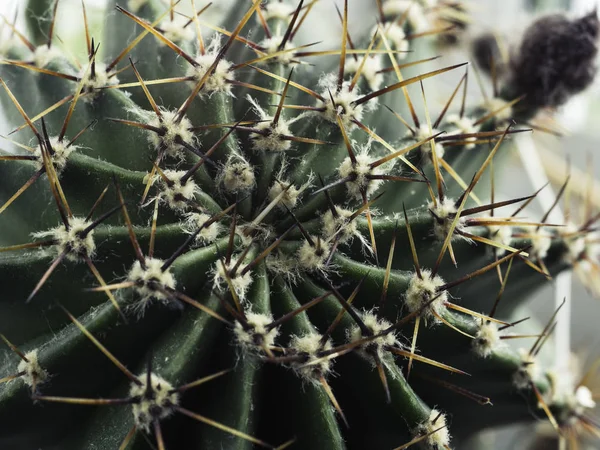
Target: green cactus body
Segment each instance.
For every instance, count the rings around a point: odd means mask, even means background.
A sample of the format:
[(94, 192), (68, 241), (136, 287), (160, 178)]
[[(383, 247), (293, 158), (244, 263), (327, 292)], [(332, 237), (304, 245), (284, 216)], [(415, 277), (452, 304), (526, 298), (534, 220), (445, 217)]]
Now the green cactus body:
[[(382, 104), (406, 108), (404, 88), (459, 69), (458, 65), (398, 80), (399, 71), (380, 69), (402, 63), (409, 40), (402, 38), (422, 31), (428, 2), (382, 1), (378, 37), (347, 34), (347, 6), (342, 12), (342, 50), (312, 71), (301, 64), (312, 49), (295, 43), (297, 29), (311, 20), (312, 2), (243, 2), (244, 10), (232, 10), (214, 38), (199, 40), (195, 29), (207, 29), (203, 19), (173, 15), (161, 1), (109, 3), (104, 38), (88, 43), (89, 60), (78, 70), (53, 46), (44, 44), (47, 23), (37, 19), (53, 12), (53, 0), (29, 0), (34, 54), (21, 44), (8, 49), (1, 69), (3, 111), (15, 127), (26, 123), (16, 137), (26, 148), (15, 158), (6, 154), (0, 162), (0, 278), (5, 287), (0, 304), (0, 331), (8, 344), (0, 371), (0, 447), (10, 449), (261, 448), (336, 449), (404, 448), (410, 442), (428, 449), (454, 448), (462, 439), (485, 427), (529, 419), (545, 398), (564, 423), (572, 418), (573, 404), (552, 403), (553, 379), (535, 360), (536, 347), (521, 354), (501, 341), (518, 307), (546, 278), (533, 268), (555, 274), (572, 264), (572, 243), (552, 228), (497, 223), (472, 215), (505, 206), (516, 208), (529, 198), (476, 208), (473, 190), (492, 158), (501, 160), (506, 136), (518, 129), (488, 107), (478, 105), (434, 123), (422, 118), (405, 137), (404, 127)], [(495, 319), (488, 317), (499, 289), (497, 266), (509, 278)], [(447, 170), (474, 181), (460, 186)], [(37, 114), (58, 102), (59, 106), (38, 119)], [(463, 9), (447, 12), (455, 23)]]

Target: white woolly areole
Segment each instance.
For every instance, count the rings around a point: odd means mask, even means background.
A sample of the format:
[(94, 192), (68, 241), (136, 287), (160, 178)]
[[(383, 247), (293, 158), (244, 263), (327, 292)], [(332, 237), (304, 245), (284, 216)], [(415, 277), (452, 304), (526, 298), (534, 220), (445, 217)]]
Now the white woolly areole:
[(351, 119), (362, 120), (364, 109), (362, 104), (358, 106), (352, 103), (361, 97), (356, 87), (350, 91), (350, 83), (346, 81), (342, 84), (342, 88), (337, 93), (337, 74), (328, 74), (320, 79), (319, 85), (322, 89), (320, 93), (324, 100), (317, 100), (316, 107), (325, 109), (320, 114), (328, 121), (337, 124), (337, 116), (339, 115), (346, 128), (351, 129), (355, 127)]
[[(279, 50), (279, 46), (283, 40), (283, 36), (279, 35), (275, 35), (265, 39), (258, 44), (262, 47), (267, 55), (271, 55), (287, 50), (291, 50), (295, 48), (295, 46), (289, 39), (284, 45), (283, 49)], [(260, 62), (259, 65), (265, 65), (277, 62), (284, 65), (287, 65), (291, 63), (295, 56), (295, 51), (286, 51), (285, 53), (281, 53), (276, 56)]]
[(279, 334), (279, 327), (267, 328), (273, 321), (272, 315), (254, 313), (250, 311), (246, 311), (244, 315), (250, 329), (245, 329), (239, 321), (236, 321), (233, 329), (234, 335), (238, 343), (248, 350), (260, 353), (266, 348), (272, 348), (275, 344), (275, 340)]
[(213, 283), (215, 288), (222, 292), (229, 291), (229, 286), (227, 276), (228, 275), (229, 280), (241, 303), (245, 302), (248, 291), (253, 281), (251, 274), (251, 270), (247, 271), (244, 275), (239, 275), (245, 266), (243, 261), (234, 275), (230, 274), (230, 272), (236, 265), (239, 259), (234, 257), (230, 261), (228, 265), (225, 261), (220, 260), (216, 262), (216, 267), (214, 271)]
[(246, 160), (239, 157), (230, 157), (222, 168), (222, 169), (218, 177), (219, 182), (227, 193), (233, 194), (247, 191), (253, 188), (256, 182), (253, 168)]
[(161, 268), (164, 263), (163, 260), (155, 258), (146, 258), (145, 263), (146, 269), (142, 268), (140, 262), (136, 260), (133, 264), (127, 276), (127, 281), (133, 282), (135, 291), (140, 298), (139, 301), (142, 311), (153, 298), (166, 304), (170, 300), (164, 293), (156, 289), (156, 286), (166, 289), (174, 289), (176, 285), (176, 281), (170, 270), (163, 271)]
[(487, 321), (480, 324), (479, 330), (476, 335), (472, 343), (473, 350), (479, 357), (486, 358), (490, 356), (494, 350), (504, 345), (500, 337), (497, 323)]
[[(422, 157), (422, 158), (429, 162), (433, 162), (432, 145), (432, 141), (435, 147), (436, 156), (439, 158), (443, 157), (445, 152), (443, 144), (435, 143), (433, 139), (418, 147)], [(406, 134), (407, 137), (411, 137), (417, 142), (424, 140), (440, 132), (440, 130), (434, 128), (430, 130), (429, 124), (423, 123), (416, 129), (414, 134), (409, 130)]]
[(66, 258), (73, 262), (80, 262), (85, 261), (85, 257), (93, 257), (96, 247), (95, 242), (93, 238), (94, 230), (90, 230), (85, 236), (81, 236), (82, 232), (92, 223), (80, 217), (68, 217), (69, 229), (67, 230), (63, 224), (46, 231), (33, 233), (33, 238), (51, 238), (54, 244), (57, 254), (61, 254), (66, 251)]
[(288, 150), (291, 148), (291, 141), (283, 138), (285, 136), (291, 136), (292, 134), (286, 121), (281, 116), (276, 126), (272, 122), (273, 117), (267, 117), (268, 122), (262, 122), (258, 123), (253, 127), (261, 131), (265, 131), (265, 135), (258, 133), (250, 132), (250, 138), (252, 141), (252, 149), (260, 151), (265, 151), (280, 152)]
[(376, 161), (365, 153), (360, 153), (355, 156), (356, 163), (351, 161), (350, 157), (346, 157), (338, 168), (338, 173), (341, 179), (351, 177), (354, 179), (346, 182), (345, 185), (349, 194), (358, 199), (362, 199), (362, 192), (366, 191), (366, 195), (369, 196), (375, 192), (382, 184), (384, 180), (371, 180), (366, 176), (381, 175), (385, 173), (382, 169), (381, 165), (374, 168), (370, 164)]
[(207, 226), (202, 226), (211, 219), (211, 216), (205, 213), (192, 212), (185, 215), (185, 231), (189, 234), (193, 234), (200, 228), (202, 228), (196, 237), (195, 240), (197, 244), (209, 244), (215, 241), (218, 237), (222, 230), (221, 225), (216, 221)]
[(410, 43), (406, 38), (406, 34), (403, 27), (394, 22), (388, 22), (380, 26), (376, 25), (372, 28), (371, 35), (377, 32), (378, 34), (383, 32), (392, 49), (401, 52), (396, 54), (395, 55), (398, 60), (402, 60), (406, 58), (410, 49)]
[(581, 384), (577, 389), (575, 393), (575, 397), (577, 404), (584, 408), (588, 409), (592, 409), (596, 407), (596, 403), (593, 398), (593, 394), (589, 388)]
[[(231, 85), (227, 80), (233, 80), (234, 75), (231, 71), (232, 63), (222, 58), (213, 72), (207, 79), (198, 94), (201, 96), (206, 93), (211, 94), (215, 92), (223, 92), (231, 95)], [(214, 63), (219, 52), (220, 40), (219, 36), (215, 35), (207, 49), (206, 53), (197, 55), (195, 59), (197, 66), (191, 66), (187, 71), (186, 75), (195, 79), (187, 83), (194, 89), (198, 83), (204, 76), (209, 69)]]
[[(512, 235), (513, 227), (509, 225), (487, 225), (488, 233), (488, 239), (505, 246), (510, 246), (512, 242)], [(505, 254), (506, 250), (498, 247), (494, 247), (493, 250), (497, 256), (501, 256)]]
[(159, 190), (159, 198), (172, 209), (176, 211), (183, 211), (189, 208), (187, 201), (194, 200), (195, 196), (200, 190), (191, 176), (182, 184), (182, 178), (188, 172), (184, 171), (177, 171), (168, 169), (163, 171), (164, 176), (170, 180), (170, 184), (166, 182), (161, 175), (155, 175), (153, 182), (157, 182)]
[(29, 387), (35, 388), (46, 380), (48, 375), (46, 371), (40, 366), (38, 358), (38, 350), (35, 349), (24, 354), (27, 361), (21, 360), (17, 367), (17, 371), (24, 374), (19, 378)]
[(308, 241), (305, 240), (297, 252), (298, 261), (297, 262), (300, 268), (305, 271), (325, 271), (325, 263), (330, 251), (330, 246), (319, 237), (311, 236), (312, 239), (315, 244), (313, 247)]
[[(596, 231), (586, 232), (583, 238), (584, 244), (584, 248), (583, 252), (578, 254), (576, 259), (572, 258), (572, 255), (575, 255), (581, 244), (581, 241), (577, 242), (573, 242), (573, 244), (569, 244), (567, 239), (567, 245), (574, 248), (569, 250), (565, 256), (568, 260), (570, 264), (576, 265), (578, 270), (582, 271), (587, 274), (595, 277), (596, 273), (595, 262), (600, 260), (600, 232)], [(575, 237), (570, 239), (575, 241)]]
[(420, 316), (426, 320), (433, 319), (434, 323), (439, 321), (433, 313), (440, 315), (445, 308), (445, 303), (448, 299), (447, 291), (438, 292), (438, 289), (444, 285), (445, 281), (438, 275), (432, 276), (431, 270), (427, 269), (421, 269), (421, 278), (415, 273), (410, 280), (408, 288), (405, 294), (405, 303), (410, 313), (418, 311), (434, 297), (439, 296), (430, 305), (426, 307), (420, 312)]
[(512, 380), (514, 386), (520, 390), (529, 388), (532, 381), (538, 379), (541, 373), (540, 367), (535, 357), (530, 354), (529, 350), (521, 348), (518, 351), (521, 361), (521, 365), (513, 375)]
[(148, 129), (148, 139), (151, 145), (155, 148), (160, 148), (164, 147), (166, 155), (182, 158), (182, 153), (183, 149), (182, 145), (177, 142), (180, 141), (190, 144), (194, 144), (194, 135), (192, 131), (192, 125), (189, 119), (184, 116), (180, 121), (176, 122), (177, 111), (161, 110), (161, 118), (157, 117), (153, 112), (144, 111), (145, 114), (152, 114), (147, 124), (163, 131), (162, 135)]
[(149, 392), (147, 386), (147, 376), (145, 373), (138, 376), (139, 384), (131, 383), (129, 394), (130, 398), (138, 398), (139, 402), (132, 404), (132, 409), (135, 425), (146, 432), (151, 432), (152, 428), (154, 422), (162, 420), (170, 416), (174, 411), (175, 406), (179, 405), (179, 396), (178, 392), (173, 390), (173, 386), (167, 381), (161, 377), (153, 373), (150, 376), (150, 387)]
[(127, 5), (129, 10), (134, 13), (137, 13), (142, 7), (148, 3), (148, 0), (129, 0)]
[[(82, 93), (91, 93), (98, 94), (98, 90), (107, 86), (117, 85), (119, 82), (118, 76), (110, 76), (111, 74), (107, 72), (107, 65), (103, 63), (97, 62), (95, 64), (95, 71), (93, 79), (91, 71), (87, 66), (82, 68), (77, 76), (81, 79), (83, 79), (82, 88)], [(90, 95), (82, 98), (85, 100), (93, 100), (96, 95)]]
[(39, 68), (44, 68), (48, 65), (54, 60), (63, 57), (62, 52), (55, 46), (51, 46), (50, 48), (45, 44), (36, 47), (33, 53), (33, 65)]
[(442, 450), (449, 447), (451, 437), (446, 422), (446, 416), (435, 409), (432, 409), (429, 416), (428, 420), (418, 425), (414, 431), (414, 436), (417, 437), (428, 435), (421, 442), (422, 447), (428, 450)]
[(293, 14), (295, 11), (295, 7), (291, 4), (287, 2), (282, 2), (278, 0), (272, 0), (262, 6), (262, 13), (266, 22), (273, 19), (277, 19), (285, 21), (290, 22)]
[[(450, 231), (453, 222), (458, 211), (458, 209), (455, 204), (455, 200), (446, 196), (440, 203), (439, 199), (435, 206), (432, 201), (428, 202), (428, 208), (434, 216), (433, 219), (433, 231), (436, 238), (442, 241), (445, 240)], [(456, 238), (461, 238), (461, 236), (455, 234), (457, 230), (461, 230), (464, 225), (464, 218), (459, 218), (454, 230), (453, 240)]]
[[(164, 36), (171, 41), (176, 43), (181, 42), (187, 42), (193, 40), (195, 37), (195, 32), (191, 26), (184, 27), (189, 21), (186, 17), (175, 14), (172, 21), (170, 17), (161, 21), (157, 28), (162, 30)], [(165, 46), (165, 44), (160, 40), (158, 40), (159, 46)]]
[(357, 59), (351, 57), (347, 58), (344, 67), (344, 74), (354, 76), (362, 65), (361, 75), (366, 81), (371, 91), (376, 91), (380, 89), (384, 79), (383, 74), (378, 72), (383, 69), (382, 59), (380, 55), (369, 55), (363, 65), (364, 56), (360, 55)]
[(564, 256), (565, 260), (571, 264), (573, 264), (580, 260), (583, 254), (587, 252), (586, 237), (587, 237), (585, 232), (580, 232), (579, 227), (569, 221), (560, 233), (567, 248), (567, 251)]
[(500, 123), (509, 120), (512, 116), (512, 107), (508, 107), (504, 108), (509, 102), (506, 101), (500, 98), (495, 97), (487, 100), (483, 105), (486, 110), (491, 113), (492, 112), (498, 111), (494, 116), (495, 121)]
[(293, 185), (289, 182), (276, 180), (271, 188), (269, 189), (268, 196), (269, 201), (274, 201), (283, 191), (287, 189), (287, 190), (278, 203), (278, 207), (283, 210), (284, 210), (286, 206), (290, 210), (294, 209), (298, 201), (298, 198), (302, 190)]
[[(450, 131), (445, 135), (467, 134), (471, 134), (479, 132), (479, 126), (475, 124), (475, 120), (466, 116), (461, 117), (456, 114), (450, 114), (447, 119), (447, 123), (455, 126), (456, 128)], [(463, 146), (467, 150), (475, 148), (475, 141), (478, 139), (475, 137), (469, 137), (462, 140), (468, 143)]]
[[(392, 331), (369, 342), (361, 345), (357, 347), (357, 354), (362, 357), (370, 361), (375, 366), (374, 352), (382, 361), (386, 353), (386, 347), (395, 347), (399, 345), (397, 338), (394, 332)], [(367, 328), (375, 335), (379, 334), (390, 328), (392, 324), (386, 320), (377, 316), (374, 310), (359, 313), (362, 321)], [(357, 325), (353, 325), (347, 332), (348, 342), (355, 342), (369, 336), (363, 336), (361, 328)]]
[[(65, 141), (60, 142), (57, 137), (50, 137), (49, 139), (53, 153), (48, 155), (58, 175), (60, 175), (66, 166), (69, 157), (71, 153), (80, 147), (73, 145), (69, 146)], [(35, 147), (33, 154), (36, 158), (35, 162), (36, 170), (39, 170), (45, 167), (40, 145)]]
[[(327, 340), (323, 346), (321, 342), (322, 335), (315, 332), (311, 332), (302, 336), (292, 336), (289, 346), (290, 351), (297, 355), (306, 357), (303, 361), (292, 363), (291, 366), (298, 376), (308, 381), (317, 382), (321, 376), (326, 377), (332, 370), (332, 359), (326, 358), (320, 358), (318, 354), (322, 351), (326, 351), (332, 348), (331, 340)], [(309, 365), (306, 364), (319, 359), (319, 362)]]
[(352, 211), (342, 208), (336, 207), (337, 217), (334, 217), (332, 212), (328, 210), (321, 216), (322, 228), (322, 235), (326, 240), (331, 241), (337, 240), (340, 245), (351, 240), (356, 236), (361, 236), (357, 229), (356, 221), (350, 221), (348, 220), (353, 213)]
[(550, 233), (542, 229), (537, 230), (535, 226), (529, 236), (532, 246), (529, 252), (531, 257), (534, 258), (544, 259), (547, 255), (552, 243), (553, 237)]

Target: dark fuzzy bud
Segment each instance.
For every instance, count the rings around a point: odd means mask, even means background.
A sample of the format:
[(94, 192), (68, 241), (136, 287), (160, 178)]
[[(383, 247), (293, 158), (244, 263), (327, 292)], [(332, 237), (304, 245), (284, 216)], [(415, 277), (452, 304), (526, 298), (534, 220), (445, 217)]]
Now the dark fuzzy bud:
[[(501, 76), (507, 68), (503, 62), (500, 49), (497, 38), (493, 33), (486, 33), (475, 38), (471, 45), (471, 51), (475, 62), (480, 69), (488, 75), (492, 75), (495, 70), (496, 76)], [(494, 65), (494, 70), (492, 68)]]
[(559, 14), (546, 16), (533, 23), (526, 31), (517, 55), (512, 58), (507, 89), (503, 96), (512, 99), (525, 94), (525, 98), (518, 104), (518, 111), (526, 115), (533, 115), (539, 108), (559, 106), (564, 103), (573, 95), (588, 87), (593, 81), (596, 71), (594, 62), (598, 49), (599, 22), (596, 10), (580, 19), (571, 20)]

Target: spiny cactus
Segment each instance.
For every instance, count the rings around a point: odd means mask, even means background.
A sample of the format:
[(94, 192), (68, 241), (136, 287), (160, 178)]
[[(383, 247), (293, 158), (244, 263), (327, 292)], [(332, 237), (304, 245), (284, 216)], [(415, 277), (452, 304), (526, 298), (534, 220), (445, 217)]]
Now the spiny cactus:
[[(315, 1), (239, 1), (219, 27), (203, 20), (204, 9), (185, 15), (159, 0), (108, 2), (104, 37), (90, 36), (84, 3), (81, 12), (88, 60), (77, 62), (57, 46), (54, 18), (61, 7), (58, 1), (29, 0), (30, 40), (7, 19), (11, 32), (0, 71), (3, 111), (19, 132), (11, 135), (19, 152), (0, 156), (0, 277), (3, 286), (0, 327), (6, 348), (0, 375), (0, 442), (3, 449), (259, 448), (342, 449), (460, 448), (460, 440), (483, 428), (545, 415), (560, 429), (572, 429), (594, 405), (585, 386), (563, 390), (559, 375), (537, 358), (552, 328), (511, 332), (523, 318), (516, 310), (533, 290), (561, 270), (595, 260), (599, 254), (592, 221), (567, 229), (517, 218), (536, 193), (498, 202), (482, 187), (493, 161), (501, 161), (512, 134), (531, 130), (513, 121), (528, 121), (542, 108), (555, 105), (532, 82), (535, 69), (516, 60), (497, 95), (478, 105), (465, 105), (466, 72), (437, 118), (415, 112), (414, 99), (426, 100), (430, 79), (466, 69), (462, 63), (404, 78), (402, 74), (431, 60), (434, 53), (405, 60), (411, 42), (466, 26), (466, 9), (454, 2), (373, 0), (372, 32), (361, 37), (348, 28), (348, 0), (339, 12), (340, 40), (317, 45), (297, 42), (299, 29), (310, 28)], [(563, 72), (589, 74), (596, 44), (569, 60)], [(574, 94), (592, 79), (565, 87), (565, 77), (549, 77), (546, 91)], [(519, 352), (506, 340), (527, 334), (535, 342)], [(591, 15), (580, 28), (594, 42), (599, 22)], [(563, 61), (550, 52), (535, 56), (550, 68)], [(539, 37), (523, 46), (532, 53), (545, 41)], [(408, 112), (413, 117), (410, 125), (401, 117)], [(215, 31), (208, 41), (200, 32)]]

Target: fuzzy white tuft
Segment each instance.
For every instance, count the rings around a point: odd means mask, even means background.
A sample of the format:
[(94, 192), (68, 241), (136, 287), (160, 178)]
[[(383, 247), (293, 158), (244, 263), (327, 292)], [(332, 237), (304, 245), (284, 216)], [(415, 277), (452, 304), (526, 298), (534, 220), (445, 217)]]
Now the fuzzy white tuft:
[(78, 75), (79, 78), (83, 79), (82, 88), (82, 93), (91, 93), (91, 95), (87, 95), (81, 98), (88, 101), (94, 100), (102, 88), (109, 86), (116, 85), (120, 82), (116, 75), (111, 76), (111, 74), (106, 72), (107, 67), (105, 63), (95, 62), (95, 73), (93, 79), (92, 77), (91, 70), (86, 66), (81, 69)]
[(381, 165), (372, 169), (371, 164), (376, 160), (368, 156), (364, 151), (355, 155), (356, 162), (353, 163), (350, 157), (346, 157), (338, 168), (339, 177), (342, 179), (349, 177), (354, 178), (350, 181), (346, 181), (345, 185), (350, 195), (358, 199), (362, 199), (362, 193), (366, 192), (367, 197), (373, 194), (382, 184), (384, 180), (371, 180), (367, 176), (380, 175), (384, 174)]
[(81, 234), (91, 223), (83, 218), (77, 217), (68, 217), (69, 229), (67, 230), (63, 224), (46, 231), (33, 233), (33, 237), (37, 239), (46, 239), (50, 238), (54, 243), (54, 248), (57, 254), (61, 254), (66, 251), (66, 258), (73, 262), (84, 262), (86, 257), (90, 258), (94, 256), (96, 245), (93, 236), (94, 230), (89, 231), (83, 238)]
[(188, 118), (184, 117), (179, 121), (176, 121), (177, 111), (161, 110), (161, 118), (157, 117), (154, 112), (146, 111), (138, 112), (138, 114), (146, 119), (148, 125), (162, 130), (162, 135), (150, 130), (148, 132), (148, 139), (151, 145), (156, 149), (165, 148), (165, 154), (171, 156), (183, 159), (183, 147), (179, 142), (184, 142), (191, 145), (195, 144), (195, 138), (192, 130), (192, 125)]
[(531, 244), (532, 246), (529, 252), (531, 258), (545, 259), (548, 254), (548, 252), (552, 244), (553, 236), (545, 230), (534, 227), (531, 232), (530, 235)]
[[(374, 352), (380, 360), (383, 360), (386, 354), (386, 347), (397, 347), (399, 344), (397, 337), (393, 331), (357, 347), (357, 354), (375, 365)], [(372, 335), (376, 335), (381, 333), (390, 328), (392, 324), (386, 320), (377, 316), (374, 309), (360, 313), (361, 319), (366, 327), (370, 330)], [(355, 342), (369, 336), (363, 335), (361, 328), (357, 325), (353, 325), (347, 332), (348, 342)]]
[(356, 59), (352, 57), (347, 58), (344, 66), (345, 74), (353, 77), (362, 65), (361, 75), (367, 83), (371, 91), (376, 91), (380, 89), (384, 81), (384, 76), (380, 71), (384, 68), (380, 55), (369, 55), (363, 65), (364, 56), (362, 56)]
[[(302, 336), (293, 335), (289, 347), (291, 353), (305, 357), (304, 361), (291, 363), (291, 366), (298, 376), (307, 381), (313, 382), (317, 383), (321, 376), (326, 377), (332, 370), (332, 359), (328, 358), (319, 358), (319, 352), (329, 350), (332, 348), (331, 340), (327, 340), (323, 346), (321, 342), (322, 335), (315, 332), (310, 332)], [(312, 362), (316, 362), (314, 364), (306, 365)]]
[(203, 227), (205, 223), (207, 223), (211, 218), (211, 216), (205, 213), (192, 212), (185, 215), (185, 231), (189, 234), (194, 234), (199, 228), (204, 227), (196, 237), (196, 244), (209, 244), (214, 242), (220, 234), (222, 230), (222, 226), (216, 221), (209, 225), (210, 226)]
[(286, 121), (281, 118), (275, 126), (270, 120), (273, 118), (268, 118), (269, 122), (262, 122), (255, 125), (254, 128), (264, 133), (250, 133), (250, 138), (252, 142), (252, 147), (254, 150), (263, 151), (282, 152), (291, 149), (291, 141), (288, 139), (284, 139), (284, 136), (291, 136), (291, 132)]
[(405, 294), (405, 303), (410, 313), (418, 311), (427, 303), (437, 296), (436, 300), (426, 307), (420, 312), (420, 316), (426, 320), (433, 319), (434, 323), (440, 320), (434, 317), (434, 312), (439, 315), (445, 308), (445, 303), (448, 299), (447, 291), (438, 292), (438, 289), (444, 285), (445, 281), (438, 275), (432, 276), (431, 270), (427, 269), (421, 269), (421, 278), (415, 273), (410, 280), (408, 288)]
[(244, 275), (240, 276), (240, 273), (246, 265), (242, 262), (235, 275), (231, 275), (230, 272), (236, 265), (239, 259), (233, 257), (228, 264), (221, 260), (217, 261), (215, 270), (214, 271), (213, 281), (214, 287), (218, 289), (221, 292), (229, 292), (228, 278), (241, 303), (245, 302), (248, 291), (253, 281), (251, 270), (247, 271)]
[(278, 205), (280, 209), (285, 209), (286, 206), (290, 210), (294, 209), (298, 201), (299, 196), (302, 191), (295, 186), (288, 182), (276, 180), (270, 189), (269, 188), (268, 197), (269, 201), (273, 201), (286, 190), (281, 199), (279, 200)]
[[(232, 63), (222, 58), (218, 63), (213, 73), (209, 75), (198, 95), (202, 97), (205, 93), (209, 95), (216, 92), (222, 92), (231, 95), (231, 84), (227, 81), (235, 79), (231, 71)], [(197, 66), (192, 66), (187, 70), (186, 76), (193, 77), (193, 81), (188, 82), (193, 89), (205, 75), (209, 69), (214, 63), (219, 53), (220, 45), (220, 39), (218, 35), (215, 35), (206, 50), (206, 53), (197, 55), (195, 59)]]
[(353, 119), (359, 121), (363, 118), (364, 109), (362, 104), (358, 105), (353, 103), (361, 97), (356, 86), (353, 90), (350, 90), (350, 83), (346, 81), (342, 85), (341, 91), (337, 92), (337, 74), (328, 74), (320, 79), (319, 85), (322, 89), (320, 93), (324, 100), (317, 100), (316, 108), (324, 108), (324, 111), (319, 113), (323, 118), (332, 123), (337, 124), (337, 116), (339, 115), (346, 129), (352, 129), (356, 126), (352, 121)]
[(415, 437), (418, 437), (428, 435), (422, 441), (422, 447), (428, 450), (440, 450), (449, 448), (451, 438), (446, 421), (446, 416), (435, 409), (432, 409), (428, 419), (417, 426), (414, 432)]
[(188, 172), (171, 170), (163, 170), (164, 176), (171, 182), (169, 183), (160, 175), (155, 175), (152, 182), (157, 184), (159, 192), (158, 197), (170, 208), (175, 211), (181, 212), (190, 208), (188, 201), (193, 201), (196, 195), (200, 190), (194, 181), (193, 177), (189, 177), (182, 185), (182, 178)]
[[(488, 239), (505, 246), (510, 246), (512, 242), (512, 234), (513, 228), (509, 225), (487, 225), (488, 233)], [(506, 253), (506, 249), (495, 247), (493, 249), (495, 255), (500, 256), (504, 255)]]
[[(260, 62), (261, 65), (276, 63), (287, 65), (291, 64), (295, 56), (295, 51), (286, 51), (287, 50), (292, 50), (296, 47), (289, 39), (281, 50), (279, 48), (280, 43), (283, 41), (283, 36), (279, 35), (274, 35), (271, 37), (265, 39), (258, 44), (263, 48), (266, 55), (273, 55), (278, 53), (278, 55)], [(285, 51), (284, 53), (280, 53), (279, 52)], [(258, 56), (262, 56), (262, 52), (261, 54)]]
[(497, 324), (493, 322), (484, 322), (479, 325), (479, 330), (475, 336), (475, 338), (472, 342), (473, 351), (479, 356), (483, 358), (489, 357), (493, 351), (505, 345), (500, 338)]
[(256, 182), (255, 176), (253, 168), (245, 159), (240, 156), (235, 155), (229, 157), (229, 158), (222, 168), (217, 178), (218, 183), (223, 187), (226, 193), (233, 194), (245, 192), (251, 189), (255, 186)]
[(24, 355), (27, 360), (21, 360), (17, 367), (17, 371), (23, 374), (20, 378), (28, 387), (35, 389), (47, 379), (48, 375), (46, 371), (40, 366), (38, 358), (38, 349), (31, 350)]
[[(418, 148), (421, 153), (421, 157), (426, 161), (433, 162), (432, 142), (434, 146), (437, 158), (442, 158), (444, 155), (444, 148), (442, 144), (433, 142), (435, 140), (430, 140)], [(423, 123), (416, 129), (414, 134), (409, 130), (406, 134), (407, 137), (412, 137), (417, 142), (424, 140), (438, 133), (441, 130), (435, 129), (430, 129), (429, 124)]]
[[(450, 114), (447, 119), (447, 123), (455, 126), (456, 128), (450, 131), (446, 134), (447, 136), (459, 134), (471, 134), (479, 132), (479, 126), (475, 125), (475, 120), (470, 118), (466, 116), (461, 117), (456, 114)], [(468, 143), (464, 145), (464, 148), (468, 150), (475, 148), (476, 144), (475, 143), (477, 139), (476, 137), (469, 137), (462, 140)]]
[(567, 248), (567, 252), (565, 252), (564, 259), (571, 264), (574, 264), (580, 260), (583, 255), (587, 253), (587, 239), (588, 237), (586, 232), (580, 232), (578, 227), (569, 221), (560, 233)]
[(312, 247), (309, 242), (305, 240), (302, 245), (298, 250), (297, 253), (299, 269), (303, 271), (313, 272), (314, 271), (325, 271), (326, 267), (325, 264), (330, 252), (330, 246), (319, 237), (311, 236), (312, 240), (316, 243)]
[(279, 334), (279, 327), (267, 328), (273, 321), (272, 315), (254, 313), (248, 310), (244, 314), (248, 325), (250, 329), (245, 329), (239, 321), (235, 321), (233, 332), (236, 339), (239, 344), (246, 349), (255, 353), (263, 353), (265, 348), (272, 348), (275, 344), (275, 340)]
[(164, 289), (174, 289), (176, 285), (176, 281), (174, 275), (168, 270), (164, 272), (161, 268), (165, 261), (155, 258), (145, 258), (145, 270), (136, 259), (127, 275), (127, 280), (135, 283), (134, 288), (139, 298), (138, 303), (136, 306), (142, 312), (149, 304), (153, 299), (166, 303), (170, 301), (168, 296), (156, 289), (157, 286)]
[(535, 357), (530, 354), (528, 350), (521, 348), (518, 351), (521, 361), (521, 365), (513, 375), (512, 380), (514, 387), (520, 390), (528, 389), (533, 381), (537, 380), (540, 376), (542, 372), (538, 362)]
[(379, 25), (374, 26), (371, 32), (371, 36), (374, 32), (380, 33), (384, 33), (385, 37), (388, 41), (392, 50), (400, 52), (394, 55), (397, 59), (402, 60), (406, 58), (410, 49), (410, 45), (405, 32), (404, 27), (395, 22), (388, 22), (379, 26)]
[[(66, 166), (69, 157), (71, 153), (79, 148), (78, 146), (74, 145), (68, 146), (68, 143), (64, 141), (60, 142), (57, 137), (50, 137), (49, 141), (52, 148), (52, 154), (49, 155), (51, 161), (59, 177)], [(40, 146), (38, 145), (35, 149), (33, 155), (37, 158), (35, 161), (36, 170), (39, 170), (45, 167)]]
[(269, 21), (273, 19), (276, 19), (288, 22), (290, 22), (292, 18), (295, 8), (292, 4), (275, 0), (272, 0), (262, 6), (262, 13), (265, 21)]
[[(191, 41), (196, 37), (192, 26), (183, 27), (190, 21), (185, 17), (175, 14), (172, 21), (170, 17), (161, 21), (157, 28), (162, 31), (164, 36), (171, 41), (175, 43), (182, 42), (187, 42)], [(166, 45), (162, 41), (158, 40), (158, 44), (162, 46)]]
[[(445, 197), (442, 202), (438, 201), (435, 205), (430, 200), (428, 203), (428, 207), (433, 216), (433, 231), (436, 238), (441, 241), (445, 240), (449, 233), (453, 222), (458, 211), (454, 198)], [(457, 231), (463, 230), (464, 224), (464, 218), (459, 218), (454, 229), (452, 240), (465, 238), (457, 234)]]
[(33, 65), (39, 68), (44, 68), (56, 59), (63, 58), (62, 52), (55, 46), (51, 46), (50, 48), (45, 44), (36, 47), (33, 53)]
[(134, 383), (130, 384), (129, 398), (136, 398), (140, 401), (132, 404), (132, 409), (135, 425), (147, 433), (152, 431), (153, 422), (162, 420), (173, 414), (175, 408), (179, 403), (179, 393), (173, 390), (173, 386), (167, 381), (161, 377), (153, 373), (150, 376), (150, 387), (148, 390), (147, 381), (147, 376), (145, 373), (138, 376), (140, 384)]
[(344, 208), (336, 207), (337, 217), (334, 217), (332, 212), (328, 210), (321, 216), (322, 229), (321, 234), (327, 241), (332, 242), (336, 240), (340, 244), (346, 243), (350, 241), (355, 237), (361, 238), (362, 236), (358, 230), (355, 220), (349, 222), (349, 218), (352, 216), (353, 212)]

